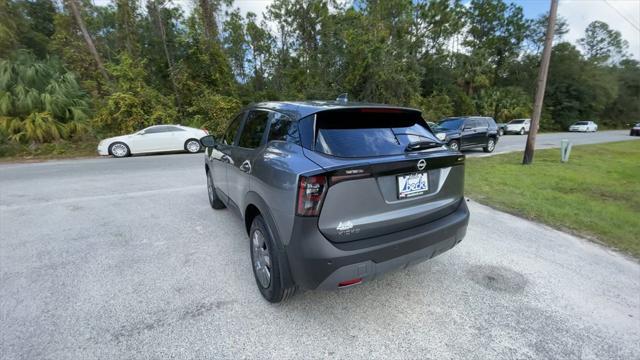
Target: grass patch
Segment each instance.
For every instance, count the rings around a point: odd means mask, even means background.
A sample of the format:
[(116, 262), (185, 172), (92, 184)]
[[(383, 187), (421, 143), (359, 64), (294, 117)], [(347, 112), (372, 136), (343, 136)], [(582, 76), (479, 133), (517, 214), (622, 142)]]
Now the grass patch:
[(99, 140), (90, 139), (79, 141), (60, 141), (52, 143), (27, 145), (12, 143), (0, 143), (0, 162), (26, 161), (84, 157), (90, 157), (97, 156), (96, 148)]
[(640, 141), (621, 142), (593, 145), (575, 146), (572, 150), (570, 161), (564, 164), (560, 162), (560, 149), (538, 150), (532, 166), (521, 166), (522, 153), (512, 153), (482, 158), (467, 158), (466, 193), (478, 202), (596, 240), (640, 258)]

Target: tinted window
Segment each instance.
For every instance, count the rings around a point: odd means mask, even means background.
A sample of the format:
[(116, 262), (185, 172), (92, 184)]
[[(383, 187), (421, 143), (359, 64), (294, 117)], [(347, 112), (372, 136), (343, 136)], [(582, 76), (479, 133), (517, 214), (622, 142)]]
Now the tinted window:
[(474, 119), (467, 119), (464, 126), (465, 128), (469, 128), (473, 129), (479, 127), (480, 125), (479, 121)]
[(461, 128), (463, 123), (464, 123), (464, 119), (458, 118), (448, 118), (450, 119), (445, 119), (440, 121), (438, 124), (439, 129), (446, 130), (457, 130)]
[(241, 123), (241, 120), (243, 116), (243, 114), (239, 114), (236, 118), (233, 119), (226, 132), (223, 138), (223, 142), (227, 145), (232, 145), (234, 141), (237, 132)]
[(291, 121), (284, 115), (276, 112), (272, 112), (269, 117), (270, 119), (270, 128), (268, 137), (268, 141), (283, 141), (295, 143), (299, 143), (299, 139), (298, 128), (297, 123)]
[(588, 122), (584, 121), (578, 121), (580, 122), (576, 122), (575, 125), (588, 125)]
[(270, 112), (255, 110), (250, 112), (247, 118), (239, 140), (238, 146), (251, 149), (260, 146), (262, 139), (269, 117)]
[(145, 129), (144, 132), (146, 134), (151, 134), (163, 132), (163, 126), (155, 126)]
[(165, 126), (163, 132), (175, 132), (184, 131), (186, 130), (173, 126)]
[(512, 121), (508, 123), (510, 124), (522, 124), (526, 121), (524, 120), (512, 120)]
[[(387, 112), (376, 109), (371, 111), (353, 110), (327, 111), (321, 112), (316, 115), (316, 134), (313, 146), (315, 151), (339, 157), (367, 157), (403, 154), (408, 144), (417, 141), (437, 141), (428, 129), (426, 124), (417, 112)], [(304, 119), (305, 123), (313, 122), (313, 117)], [(306, 127), (304, 123), (301, 127)]]

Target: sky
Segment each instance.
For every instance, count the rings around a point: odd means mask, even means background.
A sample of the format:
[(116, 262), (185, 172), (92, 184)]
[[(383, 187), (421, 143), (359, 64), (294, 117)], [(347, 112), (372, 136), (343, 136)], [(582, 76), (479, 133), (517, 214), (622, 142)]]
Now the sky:
[[(640, 60), (640, 0), (559, 0), (558, 15), (566, 19), (568, 23), (570, 31), (565, 35), (564, 40), (575, 44), (577, 40), (584, 36), (584, 30), (590, 22), (597, 20), (604, 21), (612, 28), (621, 32), (622, 36), (629, 44), (629, 51), (636, 60)], [(548, 11), (550, 6), (550, 0), (506, 0), (522, 6), (526, 18), (534, 18)], [(262, 13), (273, 0), (235, 0), (234, 6), (239, 7), (243, 15), (250, 11), (256, 13), (259, 20)], [(188, 13), (193, 6), (193, 0), (171, 0), (176, 4), (182, 6)], [(98, 5), (103, 5), (112, 1), (110, 0), (93, 0)]]

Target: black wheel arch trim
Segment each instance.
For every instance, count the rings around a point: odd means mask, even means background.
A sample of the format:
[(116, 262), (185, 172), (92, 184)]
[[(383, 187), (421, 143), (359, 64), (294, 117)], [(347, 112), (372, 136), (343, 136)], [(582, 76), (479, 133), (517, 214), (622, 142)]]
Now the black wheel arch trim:
[(276, 251), (278, 251), (279, 256), (280, 272), (282, 279), (283, 286), (287, 288), (295, 285), (291, 273), (288, 261), (288, 257), (286, 251), (286, 247), (283, 243), (280, 236), (275, 222), (269, 207), (264, 199), (257, 192), (250, 191), (245, 195), (244, 208), (242, 211), (242, 216), (243, 222), (246, 222), (245, 216), (248, 208), (252, 205), (256, 207), (262, 216), (267, 225), (269, 234), (276, 244)]

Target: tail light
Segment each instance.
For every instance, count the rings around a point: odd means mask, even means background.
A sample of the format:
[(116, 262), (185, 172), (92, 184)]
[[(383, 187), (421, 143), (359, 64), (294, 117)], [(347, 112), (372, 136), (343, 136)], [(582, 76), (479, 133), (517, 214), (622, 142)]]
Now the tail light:
[(205, 135), (209, 135), (209, 131), (207, 129), (203, 128), (200, 129), (202, 130), (207, 134)]
[(325, 176), (309, 176), (311, 177), (300, 176), (298, 190), (297, 215), (302, 216), (317, 216), (319, 215), (323, 200), (327, 190), (327, 180)]

